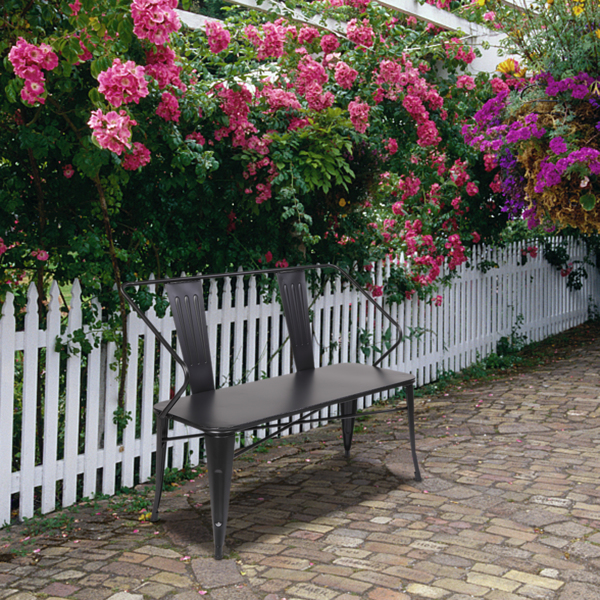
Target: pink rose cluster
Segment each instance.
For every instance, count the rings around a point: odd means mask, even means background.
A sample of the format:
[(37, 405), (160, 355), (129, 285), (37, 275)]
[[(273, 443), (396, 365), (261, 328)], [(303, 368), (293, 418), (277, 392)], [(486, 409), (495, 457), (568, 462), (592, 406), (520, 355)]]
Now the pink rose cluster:
[(316, 111), (321, 111), (331, 106), (335, 99), (334, 95), (330, 92), (323, 92), (323, 85), (328, 81), (328, 76), (323, 65), (314, 60), (310, 55), (303, 56), (298, 65), (297, 74), (295, 85), (298, 94), (302, 95), (306, 98), (309, 108)]
[(404, 225), (405, 230), (403, 235), (407, 250), (406, 251), (407, 257), (409, 257), (415, 268), (411, 276), (414, 282), (422, 286), (430, 285), (439, 276), (442, 263), (445, 261), (443, 255), (436, 255), (437, 249), (431, 235), (422, 233), (422, 223), (420, 219), (416, 219), (413, 221), (407, 220)]
[(467, 259), (459, 234), (453, 234), (448, 237), (448, 240), (445, 245), (445, 248), (449, 250), (450, 261), (448, 266), (449, 270), (454, 270), (460, 265), (467, 261)]
[(123, 109), (119, 113), (111, 111), (105, 115), (100, 108), (91, 114), (88, 124), (92, 130), (92, 136), (97, 142), (99, 146), (120, 155), (127, 149), (131, 148), (131, 127), (138, 124)]
[(31, 105), (37, 102), (41, 104), (45, 104), (45, 99), (43, 95), (45, 91), (44, 83), (45, 79), (42, 69), (48, 71), (55, 69), (58, 65), (58, 57), (49, 45), (42, 43), (39, 47), (29, 43), (22, 38), (19, 38), (16, 45), (11, 48), (8, 57), (12, 65), (16, 75), (24, 80), (24, 86), (20, 93), (22, 100)]
[[(376, 81), (379, 87), (374, 94), (374, 99), (377, 104), (385, 99), (396, 101), (403, 95), (402, 104), (409, 114), (417, 122), (417, 144), (422, 147), (438, 145), (441, 140), (437, 127), (430, 117), (429, 110), (440, 110), (443, 106), (443, 100), (435, 88), (422, 77), (419, 69), (414, 67), (412, 62), (403, 57), (400, 61), (390, 60), (381, 61)], [(443, 118), (443, 110), (441, 114)]]
[(159, 45), (168, 43), (170, 34), (179, 30), (181, 26), (179, 19), (174, 9), (176, 9), (178, 4), (178, 0), (133, 0), (131, 4), (131, 12), (134, 24), (134, 33), (140, 39), (146, 39), (152, 43)]
[(45, 262), (49, 259), (49, 255), (47, 251), (42, 249), (38, 250), (35, 250), (31, 252), (31, 256), (37, 259), (37, 260)]
[(111, 105), (118, 108), (123, 104), (132, 102), (139, 104), (140, 99), (145, 97), (149, 94), (148, 83), (145, 78), (145, 70), (143, 66), (139, 66), (130, 60), (123, 63), (119, 58), (115, 58), (111, 67), (102, 72), (98, 76), (99, 88), (99, 92), (103, 94)]
[(320, 45), (323, 52), (326, 55), (333, 53), (339, 46), (339, 42), (336, 35), (330, 34), (325, 34), (321, 39)]
[(171, 121), (178, 122), (181, 114), (177, 98), (169, 92), (166, 91), (162, 94), (160, 102), (156, 109), (156, 114), (167, 121)]
[(357, 45), (369, 48), (373, 46), (374, 42), (374, 33), (369, 23), (369, 19), (362, 19), (362, 24), (356, 19), (352, 19), (347, 25), (346, 33), (348, 38)]
[(467, 64), (471, 64), (476, 57), (473, 48), (469, 48), (468, 51), (465, 51), (465, 44), (457, 37), (451, 39), (451, 41), (445, 44), (446, 53), (448, 58), (458, 60)]
[(210, 20), (206, 22), (206, 33), (210, 50), (217, 55), (228, 47), (231, 37), (230, 32), (222, 26), (220, 22)]
[(361, 102), (358, 96), (355, 100), (350, 102), (348, 106), (351, 121), (355, 129), (360, 133), (365, 133), (369, 125), (368, 119), (370, 107), (367, 103)]
[(341, 60), (335, 65), (335, 79), (337, 84), (344, 89), (351, 89), (358, 75), (358, 71), (354, 69)]
[(262, 60), (270, 58), (278, 58), (283, 56), (285, 39), (288, 33), (296, 35), (296, 28), (286, 25), (284, 19), (279, 19), (273, 23), (267, 22), (262, 27), (263, 38), (260, 37), (258, 29), (253, 25), (246, 26), (244, 33), (251, 43), (258, 48), (257, 59)]
[(171, 85), (185, 92), (186, 87), (180, 79), (181, 68), (175, 64), (176, 53), (166, 45), (159, 45), (154, 47), (146, 52), (146, 61), (145, 72), (156, 80), (161, 90), (170, 85)]
[(8, 249), (4, 242), (3, 238), (0, 238), (0, 256), (5, 253)]
[(309, 44), (318, 38), (320, 34), (318, 29), (308, 26), (303, 26), (298, 33), (298, 42), (301, 44)]
[(126, 154), (123, 160), (122, 165), (125, 170), (135, 170), (148, 164), (151, 159), (151, 154), (149, 149), (143, 144), (139, 142), (135, 142), (131, 153)]
[(280, 109), (285, 108), (295, 109), (300, 110), (301, 106), (296, 95), (293, 91), (286, 91), (280, 88), (276, 88), (269, 84), (262, 89), (257, 96), (266, 98), (269, 108), (268, 112), (274, 112)]

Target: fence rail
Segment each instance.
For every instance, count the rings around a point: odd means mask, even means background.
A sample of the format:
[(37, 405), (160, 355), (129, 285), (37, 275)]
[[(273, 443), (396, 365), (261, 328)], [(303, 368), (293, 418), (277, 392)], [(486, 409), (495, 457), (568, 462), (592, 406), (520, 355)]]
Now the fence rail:
[[(99, 344), (88, 353), (62, 353), (55, 342), (82, 328), (82, 304), (80, 284), (75, 280), (67, 322), (62, 324), (58, 285), (52, 283), (45, 329), (40, 329), (36, 288), (30, 286), (23, 330), (17, 332), (12, 295), (8, 294), (2, 308), (0, 327), (0, 526), (18, 514), (19, 518), (32, 517), (36, 508), (47, 514), (58, 505), (69, 506), (80, 497), (114, 493), (117, 485), (128, 487), (151, 478), (156, 440), (151, 405), (170, 396), (171, 390), (182, 384), (182, 373), (135, 314), (129, 314), (130, 363), (126, 384), (126, 409), (133, 418), (120, 434), (112, 418), (118, 402), (114, 343)], [(519, 315), (523, 315), (519, 332), (534, 342), (586, 321), (591, 301), (600, 299), (600, 277), (595, 267), (588, 267), (589, 276), (579, 291), (568, 290), (560, 273), (540, 256), (521, 266), (521, 244), (501, 250), (487, 248), (477, 249), (473, 264), (486, 260), (499, 265), (485, 273), (463, 266), (453, 284), (445, 290), (441, 307), (413, 299), (387, 307), (405, 331), (405, 341), (386, 359), (384, 366), (414, 373), (420, 386), (435, 380), (442, 371), (458, 371), (493, 352), (499, 339), (512, 333)], [(233, 274), (220, 289), (214, 279), (206, 292), (210, 342), (218, 386), (291, 372), (292, 364), (285, 323), (274, 295), (265, 293), (256, 277), (245, 281)], [(315, 354), (320, 365), (347, 361), (372, 362), (374, 353), (366, 354), (369, 346), (381, 346), (385, 328), (379, 313), (372, 314), (356, 292), (334, 280), (327, 283), (312, 305)], [(171, 441), (170, 460), (174, 468), (181, 468), (187, 455), (196, 464), (201, 458), (202, 440)], [(174, 340), (174, 324), (171, 315), (159, 319), (151, 308), (148, 315), (167, 340)], [(586, 249), (575, 240), (568, 240), (568, 251), (573, 260), (582, 260)], [(246, 434), (247, 438), (264, 436), (269, 424), (263, 428)], [(376, 281), (381, 284), (387, 264), (376, 268)], [(188, 427), (175, 423), (173, 435), (184, 435)], [(364, 398), (359, 407), (369, 406), (376, 398)], [(301, 428), (292, 422), (289, 431), (296, 433)], [(84, 326), (89, 341), (94, 335)]]

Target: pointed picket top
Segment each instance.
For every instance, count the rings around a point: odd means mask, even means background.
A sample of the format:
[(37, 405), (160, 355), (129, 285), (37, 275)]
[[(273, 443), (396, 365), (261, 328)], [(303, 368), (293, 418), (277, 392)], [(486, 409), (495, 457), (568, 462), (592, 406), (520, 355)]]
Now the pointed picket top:
[(25, 329), (31, 329), (39, 327), (38, 299), (38, 292), (35, 283), (31, 282), (29, 286), (27, 294), (27, 302), (25, 320)]
[(71, 290), (71, 300), (70, 309), (74, 309), (77, 310), (81, 308), (81, 287), (78, 277), (73, 282)]
[(49, 293), (50, 297), (48, 309), (48, 313), (50, 314), (60, 309), (60, 290), (57, 281), (54, 279), (50, 287)]
[(208, 305), (207, 310), (216, 310), (218, 307), (218, 296), (217, 279), (211, 279), (210, 282), (209, 290)]
[(2, 319), (6, 318), (10, 319), (12, 316), (14, 319), (14, 295), (9, 291), (6, 295), (2, 308), (1, 315)]
[(38, 294), (36, 286), (34, 282), (31, 282), (28, 288), (27, 297), (27, 308), (29, 313), (29, 308), (30, 304), (32, 305), (37, 302), (38, 298)]

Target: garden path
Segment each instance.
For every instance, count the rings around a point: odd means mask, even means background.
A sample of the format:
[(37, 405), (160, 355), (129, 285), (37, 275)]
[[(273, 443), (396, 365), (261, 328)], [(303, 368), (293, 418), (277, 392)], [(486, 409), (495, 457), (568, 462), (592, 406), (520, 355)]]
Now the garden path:
[(25, 600), (71, 598), (78, 600), (194, 600), (200, 596), (216, 600), (397, 600), (482, 598), (488, 600), (600, 600), (600, 328), (583, 325), (576, 345), (546, 345), (546, 364), (494, 380), (453, 386), (433, 396), (417, 399), (417, 445), (424, 478), (420, 484), (412, 480), (405, 422), (381, 417), (361, 421), (349, 462), (331, 428), (285, 439), (265, 452), (238, 463), (233, 485), (228, 536), (230, 559), (213, 562), (206, 477), (201, 475), (164, 496), (162, 522), (147, 523), (115, 501), (106, 500), (39, 520), (37, 536), (31, 523), (0, 531), (0, 599)]

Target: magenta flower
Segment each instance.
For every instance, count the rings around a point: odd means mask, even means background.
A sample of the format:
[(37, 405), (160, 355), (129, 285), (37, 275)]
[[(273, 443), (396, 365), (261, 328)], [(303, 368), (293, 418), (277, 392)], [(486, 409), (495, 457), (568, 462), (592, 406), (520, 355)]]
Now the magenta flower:
[(336, 35), (330, 34), (325, 34), (321, 39), (320, 45), (322, 50), (325, 55), (333, 53), (339, 46), (339, 42)]
[(468, 182), (466, 185), (466, 191), (469, 196), (476, 196), (479, 192), (478, 186), (473, 182)]
[(466, 75), (462, 75), (457, 78), (456, 87), (459, 88), (463, 88), (469, 90), (473, 90), (476, 86), (474, 78), (470, 76)]
[(368, 119), (370, 108), (368, 104), (361, 102), (357, 96), (355, 100), (350, 102), (348, 106), (348, 109), (352, 123), (356, 130), (360, 133), (365, 133), (367, 128), (369, 127)]
[(49, 71), (52, 70), (58, 66), (58, 57), (49, 45), (42, 43), (39, 47), (27, 42), (22, 38), (19, 38), (16, 45), (12, 47), (8, 55), (9, 60), (12, 65), (16, 75), (24, 80), (24, 86), (21, 91), (21, 97), (24, 102), (34, 105), (37, 102), (44, 105), (46, 99), (41, 96), (44, 94), (44, 76), (41, 69)]
[(180, 117), (179, 103), (176, 97), (169, 92), (163, 92), (160, 102), (156, 110), (157, 115), (168, 121), (178, 122)]
[(122, 63), (120, 59), (116, 58), (113, 62), (112, 66), (98, 75), (99, 87), (99, 92), (103, 94), (112, 106), (117, 107), (127, 103), (134, 102), (138, 105), (141, 98), (146, 97), (149, 93), (148, 84), (144, 76), (145, 72), (144, 67), (136, 65), (133, 61), (129, 61)]
[(395, 154), (398, 150), (398, 145), (397, 140), (393, 138), (389, 138), (385, 147), (390, 155), (391, 155)]
[(126, 149), (131, 148), (131, 127), (138, 124), (123, 109), (119, 113), (112, 111), (104, 115), (101, 109), (92, 112), (88, 124), (93, 131), (92, 136), (101, 148), (107, 149), (119, 155)]
[(68, 164), (63, 167), (63, 175), (68, 179), (70, 179), (75, 174), (75, 170), (71, 164)]
[(194, 132), (189, 134), (188, 134), (185, 139), (188, 140), (193, 140), (197, 143), (202, 146), (206, 144), (206, 141), (203, 135), (199, 132)]
[(131, 12), (134, 24), (134, 32), (139, 39), (146, 39), (155, 44), (164, 44), (168, 42), (170, 34), (179, 30), (181, 26), (179, 19), (174, 10), (178, 4), (178, 0), (133, 0), (131, 4)]
[(131, 153), (125, 155), (122, 164), (123, 168), (127, 170), (135, 170), (148, 164), (151, 160), (151, 154), (149, 149), (143, 144), (139, 142), (135, 142), (133, 145), (133, 149)]
[(567, 151), (567, 146), (563, 138), (558, 136), (551, 139), (549, 143), (550, 148), (554, 154), (560, 155)]
[(160, 88), (163, 89), (168, 85), (172, 85), (183, 91), (187, 88), (182, 82), (179, 76), (181, 71), (181, 67), (175, 65), (175, 52), (167, 46), (160, 45), (146, 52), (146, 61), (145, 72), (156, 80)]
[(82, 7), (80, 0), (75, 0), (75, 2), (68, 4), (69, 8), (71, 8), (71, 16), (77, 16), (79, 12)]
[(351, 89), (358, 75), (358, 71), (354, 69), (347, 64), (343, 61), (339, 61), (335, 67), (335, 79), (338, 85), (344, 89)]
[(231, 36), (229, 31), (224, 28), (218, 21), (206, 21), (206, 33), (210, 50), (216, 54), (221, 52), (227, 48), (229, 44)]
[(316, 28), (308, 26), (303, 26), (300, 30), (298, 34), (298, 42), (301, 44), (309, 44), (313, 41), (319, 37), (319, 32)]
[(370, 27), (368, 19), (363, 19), (361, 26), (356, 19), (352, 19), (348, 24), (346, 29), (347, 37), (357, 45), (364, 46), (368, 48), (373, 46), (374, 40), (374, 33), (372, 28)]

